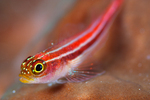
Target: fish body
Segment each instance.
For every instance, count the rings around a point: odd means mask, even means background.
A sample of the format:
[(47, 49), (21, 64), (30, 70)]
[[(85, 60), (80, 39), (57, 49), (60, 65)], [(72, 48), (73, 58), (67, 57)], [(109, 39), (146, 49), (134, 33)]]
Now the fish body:
[(113, 0), (112, 2), (105, 12), (98, 18), (84, 31), (80, 33), (73, 37), (69, 38), (67, 43), (63, 41), (62, 42), (39, 53), (33, 56), (31, 56), (24, 60), (22, 64), (21, 65), (20, 81), (24, 83), (49, 83), (54, 82), (61, 83), (65, 82), (61, 80), (61, 78), (65, 78), (67, 82), (78, 82), (85, 81), (97, 75), (99, 73), (95, 73), (92, 67), (92, 66), (83, 67), (79, 65), (90, 55), (90, 54), (99, 43), (103, 41), (107, 34), (106, 32), (108, 27), (110, 23), (113, 19), (118, 11), (123, 1), (124, 0)]

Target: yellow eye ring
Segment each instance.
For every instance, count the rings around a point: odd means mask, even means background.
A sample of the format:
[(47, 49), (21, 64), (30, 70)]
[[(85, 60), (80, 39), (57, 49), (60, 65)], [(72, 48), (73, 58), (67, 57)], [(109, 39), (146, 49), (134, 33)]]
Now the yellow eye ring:
[(44, 65), (41, 63), (37, 63), (34, 67), (34, 72), (37, 73), (41, 73), (44, 69)]

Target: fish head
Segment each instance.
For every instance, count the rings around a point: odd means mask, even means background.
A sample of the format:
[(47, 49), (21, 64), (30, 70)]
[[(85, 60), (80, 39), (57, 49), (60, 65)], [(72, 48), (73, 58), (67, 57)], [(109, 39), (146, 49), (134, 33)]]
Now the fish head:
[(41, 59), (38, 59), (33, 56), (30, 56), (26, 59), (25, 59), (21, 65), (21, 71), (19, 75), (20, 79), (21, 82), (24, 83), (47, 83), (47, 80), (45, 76), (48, 74), (50, 74), (50, 69), (47, 68), (47, 65), (45, 61)]

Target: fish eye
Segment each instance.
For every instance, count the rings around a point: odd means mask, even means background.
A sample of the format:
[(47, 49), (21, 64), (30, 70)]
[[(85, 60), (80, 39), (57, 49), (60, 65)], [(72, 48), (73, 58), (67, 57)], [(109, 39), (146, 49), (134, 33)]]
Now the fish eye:
[(34, 67), (35, 74), (36, 72), (37, 74), (42, 72), (44, 69), (44, 65), (41, 63), (37, 63)]

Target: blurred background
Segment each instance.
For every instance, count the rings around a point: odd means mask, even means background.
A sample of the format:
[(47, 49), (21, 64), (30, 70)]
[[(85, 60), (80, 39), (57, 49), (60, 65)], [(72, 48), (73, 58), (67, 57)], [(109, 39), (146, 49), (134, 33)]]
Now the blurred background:
[(106, 72), (104, 75), (95, 78), (91, 80), (86, 83), (69, 83), (59, 86), (53, 88), (46, 85), (24, 85), (17, 80), (19, 79), (18, 75), (20, 72), (20, 66), (22, 62), (27, 56), (35, 54), (38, 52), (43, 50), (51, 45), (51, 43), (56, 43), (66, 38), (70, 37), (79, 32), (83, 31), (95, 18), (102, 13), (109, 4), (111, 0), (35, 0), (1, 0), (0, 3), (0, 83), (1, 81), (0, 90), (0, 98), (3, 96), (2, 100), (23, 100), (54, 99), (76, 99), (74, 100), (81, 99), (85, 100), (90, 99), (106, 99), (117, 100), (143, 99), (148, 100), (150, 97), (150, 41), (149, 36), (150, 38), (150, 12), (149, 8), (150, 0), (125, 0), (124, 4), (120, 12), (114, 21), (109, 31), (109, 37), (107, 41), (104, 46), (96, 56), (101, 62), (100, 66), (103, 66)]
[(45, 36), (50, 33), (50, 32), (57, 22), (63, 17), (65, 13), (67, 13), (75, 1), (75, 0), (22, 0), (24, 1), (17, 0), (1, 0), (0, 3), (0, 70), (0, 83), (1, 81), (0, 90), (0, 98), (4, 92), (8, 87), (11, 83), (18, 79), (18, 75), (20, 71), (20, 66), (22, 62), (27, 56), (35, 54), (39, 51), (45, 49), (44, 46), (48, 44), (47, 42), (45, 45), (44, 41), (46, 41)]

